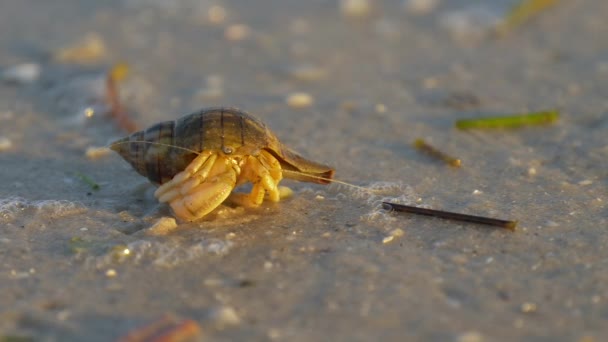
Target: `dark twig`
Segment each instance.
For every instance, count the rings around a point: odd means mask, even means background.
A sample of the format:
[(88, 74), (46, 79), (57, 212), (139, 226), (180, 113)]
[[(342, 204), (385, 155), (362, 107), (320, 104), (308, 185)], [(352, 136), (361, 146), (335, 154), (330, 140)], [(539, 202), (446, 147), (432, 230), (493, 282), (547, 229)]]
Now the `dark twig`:
[(400, 212), (405, 212), (453, 220), (495, 226), (505, 228), (514, 231), (518, 222), (516, 221), (503, 220), (485, 217), (464, 214), (444, 211), (423, 208), (387, 202), (382, 202), (384, 210), (392, 210)]

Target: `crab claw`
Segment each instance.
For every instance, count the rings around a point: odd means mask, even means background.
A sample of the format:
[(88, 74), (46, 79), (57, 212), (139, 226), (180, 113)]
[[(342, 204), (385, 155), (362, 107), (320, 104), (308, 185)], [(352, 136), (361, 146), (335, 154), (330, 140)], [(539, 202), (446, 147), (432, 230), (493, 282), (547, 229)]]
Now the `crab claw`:
[(240, 170), (231, 160), (214, 153), (202, 153), (194, 159), (186, 169), (176, 175), (168, 182), (160, 186), (155, 193), (155, 197), (161, 202), (168, 202), (177, 217), (185, 221), (194, 221), (203, 217), (219, 206), (230, 194), (234, 188)]

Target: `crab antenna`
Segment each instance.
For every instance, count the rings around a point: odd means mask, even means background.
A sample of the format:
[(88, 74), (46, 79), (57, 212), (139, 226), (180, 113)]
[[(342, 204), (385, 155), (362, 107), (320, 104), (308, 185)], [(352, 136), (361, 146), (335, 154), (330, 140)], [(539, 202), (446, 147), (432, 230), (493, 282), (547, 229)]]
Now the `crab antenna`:
[(343, 185), (361, 190), (371, 193), (376, 193), (377, 191), (378, 190), (368, 188), (366, 187), (360, 186), (343, 181), (319, 176), (312, 175), (302, 172), (291, 170), (285, 170), (285, 169), (281, 171), (284, 173), (289, 173), (301, 175), (311, 178), (322, 180), (334, 183)]

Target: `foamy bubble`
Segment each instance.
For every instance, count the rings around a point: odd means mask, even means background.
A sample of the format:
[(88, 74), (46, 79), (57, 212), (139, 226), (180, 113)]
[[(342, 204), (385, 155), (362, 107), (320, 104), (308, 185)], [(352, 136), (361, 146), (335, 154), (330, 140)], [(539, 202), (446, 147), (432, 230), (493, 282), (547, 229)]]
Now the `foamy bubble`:
[(84, 212), (86, 209), (82, 204), (65, 200), (46, 200), (32, 201), (19, 197), (10, 197), (8, 198), (0, 199), (0, 222), (10, 222), (22, 217), (35, 217), (40, 216), (56, 218), (77, 214)]
[(228, 253), (235, 243), (227, 240), (213, 239), (201, 239), (203, 240), (185, 243), (184, 241), (168, 240), (137, 240), (125, 245), (118, 245), (110, 249), (104, 254), (96, 256), (90, 256), (85, 259), (85, 264), (89, 267), (97, 269), (102, 269), (119, 264), (136, 264), (151, 265), (163, 267), (171, 267), (209, 255), (224, 255)]
[(383, 209), (382, 202), (389, 202), (401, 204), (410, 204), (415, 203), (418, 198), (412, 187), (401, 182), (391, 182), (382, 181), (378, 182), (374, 182), (366, 186), (355, 187), (339, 184), (331, 184), (328, 188), (328, 193), (336, 194), (332, 199), (340, 201), (351, 199), (364, 201), (368, 211), (363, 213), (359, 218), (363, 221), (372, 222), (376, 223), (381, 222), (392, 222), (398, 220), (395, 216), (389, 212)]

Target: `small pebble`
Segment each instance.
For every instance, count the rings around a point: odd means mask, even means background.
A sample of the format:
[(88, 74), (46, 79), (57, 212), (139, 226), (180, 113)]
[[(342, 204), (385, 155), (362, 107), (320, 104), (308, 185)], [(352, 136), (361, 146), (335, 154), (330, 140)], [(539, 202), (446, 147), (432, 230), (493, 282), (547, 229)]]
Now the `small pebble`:
[(41, 68), (39, 64), (31, 63), (24, 63), (9, 68), (3, 71), (0, 77), (3, 81), (7, 83), (11, 83), (21, 85), (32, 83), (38, 80), (41, 72)]
[(105, 157), (110, 154), (111, 154), (111, 150), (109, 148), (105, 147), (100, 147), (90, 146), (86, 148), (85, 156), (88, 158), (93, 160), (98, 158)]
[(387, 109), (385, 105), (380, 103), (375, 105), (375, 109), (376, 113), (380, 113), (378, 114), (384, 113), (388, 110)]
[(349, 17), (363, 17), (368, 16), (371, 12), (371, 0), (340, 0), (340, 10), (343, 15)]
[(171, 217), (163, 217), (158, 220), (155, 224), (148, 228), (145, 232), (147, 235), (151, 235), (156, 236), (166, 235), (172, 232), (178, 226), (175, 219)]
[(382, 241), (384, 245), (385, 244), (390, 243), (394, 238), (393, 234), (388, 236), (384, 237)]
[(577, 183), (580, 185), (585, 186), (593, 184), (593, 181), (588, 179), (587, 180), (583, 180)]
[(475, 195), (479, 195), (483, 193), (483, 192), (477, 189), (475, 189), (472, 194)]
[(526, 302), (522, 304), (520, 308), (522, 313), (531, 313), (536, 312), (537, 308), (536, 303)]
[(15, 116), (13, 112), (9, 110), (5, 111), (0, 111), (0, 120), (12, 120), (14, 117)]
[(317, 195), (315, 198), (315, 200), (317, 200), (321, 201), (325, 199), (325, 197), (320, 195)]
[(404, 235), (404, 231), (398, 227), (390, 232), (391, 236), (398, 237), (400, 237)]
[(468, 331), (458, 336), (456, 340), (458, 342), (482, 342), (483, 338), (482, 334), (476, 331)]
[(251, 30), (249, 26), (242, 24), (237, 24), (229, 26), (226, 30), (225, 29), (224, 35), (227, 40), (234, 41), (240, 41), (245, 39), (249, 37), (251, 33)]
[(113, 269), (108, 269), (105, 274), (107, 277), (111, 278), (117, 276), (117, 272)]
[(227, 15), (227, 11), (224, 7), (217, 5), (213, 5), (215, 6), (211, 6), (207, 12), (207, 17), (209, 21), (210, 22), (214, 24), (219, 24), (223, 23)]
[(227, 306), (223, 306), (216, 310), (214, 317), (216, 321), (219, 325), (236, 325), (241, 322), (240, 318), (236, 312), (234, 308)]
[(10, 139), (6, 137), (0, 136), (0, 152), (9, 150), (13, 145), (11, 140)]
[(426, 15), (434, 11), (439, 4), (440, 0), (404, 0), (403, 5), (404, 9), (408, 12), (415, 15)]
[(268, 337), (272, 340), (277, 340), (281, 338), (281, 332), (277, 329), (275, 328), (271, 328), (267, 333)]
[(466, 44), (475, 43), (487, 38), (497, 28), (501, 21), (501, 15), (490, 9), (477, 5), (468, 8), (446, 12), (439, 17), (439, 25), (447, 31), (454, 40)]
[(313, 98), (310, 94), (301, 92), (291, 93), (286, 99), (286, 103), (291, 107), (294, 108), (304, 108), (309, 107), (314, 103), (314, 99)]
[(538, 173), (537, 172), (536, 168), (532, 167), (531, 166), (528, 170), (528, 175), (530, 176), (534, 176)]

